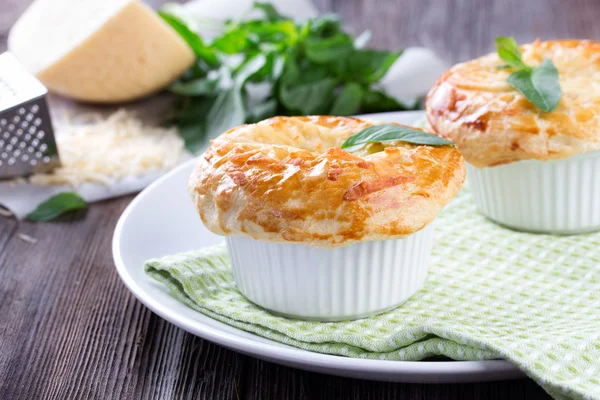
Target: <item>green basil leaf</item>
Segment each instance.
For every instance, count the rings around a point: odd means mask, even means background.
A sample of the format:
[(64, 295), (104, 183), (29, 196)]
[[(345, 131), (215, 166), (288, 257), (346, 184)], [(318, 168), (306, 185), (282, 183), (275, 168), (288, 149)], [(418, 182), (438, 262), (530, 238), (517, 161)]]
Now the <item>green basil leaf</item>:
[(323, 114), (327, 112), (333, 100), (333, 91), (337, 84), (336, 80), (330, 78), (326, 78), (318, 81), (307, 83), (292, 87), (281, 87), (280, 94), (280, 100), (288, 109), (299, 112), (303, 115), (308, 115)]
[(267, 64), (267, 57), (263, 54), (258, 54), (253, 57), (247, 60), (235, 71), (234, 76), (234, 80), (238, 86), (242, 86), (249, 78), (255, 74), (259, 73), (263, 67)]
[(280, 14), (277, 10), (272, 4), (264, 2), (254, 2), (253, 8), (256, 9), (262, 10), (269, 21), (273, 22), (283, 20), (289, 20), (289, 18), (284, 16)]
[(243, 124), (246, 120), (246, 112), (242, 95), (242, 89), (248, 78), (259, 71), (266, 64), (266, 57), (262, 54), (259, 54), (246, 61), (235, 71), (233, 79), (234, 83), (232, 87), (220, 92), (211, 107), (206, 116), (206, 123), (204, 131), (204, 135), (207, 139), (211, 139), (232, 128)]
[(324, 14), (313, 18), (309, 20), (309, 29), (312, 34), (323, 37), (330, 37), (343, 32), (341, 25), (341, 21), (337, 15), (333, 14)]
[(353, 40), (350, 36), (342, 33), (340, 33), (328, 38), (313, 37), (309, 36), (305, 43), (305, 50), (307, 58), (311, 61), (318, 64), (326, 64), (336, 60), (344, 59), (350, 53), (354, 50)]
[(278, 80), (281, 76), (284, 70), (285, 60), (283, 56), (279, 54), (275, 53), (270, 53), (267, 57), (267, 62), (263, 69), (257, 73), (259, 79), (262, 73), (265, 80), (269, 80), (274, 82)]
[(195, 79), (190, 81), (184, 82), (176, 82), (169, 86), (168, 90), (179, 95), (188, 96), (209, 95), (213, 95), (217, 92), (220, 80), (219, 77), (216, 76), (212, 78), (205, 78)]
[(326, 66), (314, 64), (306, 63), (301, 63), (304, 64), (300, 67), (299, 72), (300, 73), (299, 78), (295, 81), (298, 83), (308, 83), (322, 80), (326, 78), (331, 78), (331, 74)]
[[(265, 62), (263, 66), (257, 71), (248, 78), (248, 81), (255, 82), (266, 82), (273, 83), (278, 80), (283, 72), (285, 62), (284, 60), (284, 56), (276, 52), (268, 52), (264, 53), (265, 58)], [(256, 55), (249, 57), (250, 59)]]
[(37, 208), (32, 212), (26, 215), (26, 218), (31, 221), (38, 222), (44, 222), (52, 220), (67, 212), (84, 209), (88, 208), (88, 205), (86, 201), (76, 193), (72, 192), (63, 192), (51, 197), (37, 206)]
[[(182, 96), (216, 96), (220, 90), (231, 86), (231, 73), (228, 67), (223, 66), (217, 70), (209, 71), (208, 75), (203, 76), (195, 79), (183, 80), (183, 78), (169, 86), (168, 90)], [(185, 106), (184, 102), (182, 102), (181, 106)]]
[(515, 40), (511, 37), (498, 36), (495, 41), (496, 46), (499, 57), (503, 60), (510, 66), (514, 68), (521, 69), (525, 69), (529, 68), (522, 60), (522, 55), (520, 50)]
[(343, 59), (354, 50), (353, 38), (341, 29), (341, 22), (337, 16), (329, 14), (314, 18), (309, 21), (307, 34), (304, 43), (304, 48), (307, 58), (311, 61), (318, 64), (324, 64)]
[(197, 59), (195, 63), (179, 77), (182, 80), (187, 81), (199, 78), (205, 78), (209, 72), (213, 70), (216, 66), (209, 65), (205, 61), (201, 59)]
[(300, 78), (300, 71), (296, 61), (297, 57), (297, 53), (296, 49), (292, 47), (288, 50), (284, 56), (284, 65), (282, 75), (280, 81), (280, 85), (292, 85), (298, 82)]
[(197, 57), (201, 58), (211, 65), (218, 65), (219, 61), (215, 53), (211, 48), (206, 46), (198, 34), (194, 32), (179, 18), (164, 11), (158, 11), (159, 16), (173, 28), (186, 42), (194, 52)]
[(341, 116), (348, 116), (356, 114), (360, 109), (363, 93), (363, 88), (359, 84), (351, 82), (351, 83), (346, 84), (335, 100), (331, 112), (332, 115)]
[(205, 116), (210, 110), (217, 96), (199, 96), (197, 97), (181, 97), (180, 100), (176, 106), (174, 114), (170, 119), (177, 124), (185, 124), (194, 123), (199, 120), (198, 116)]
[(333, 101), (333, 92), (338, 83), (335, 79), (327, 77), (327, 71), (324, 67), (318, 66), (306, 69), (301, 71), (294, 59), (289, 59), (286, 64), (284, 72), (280, 81), (278, 92), (278, 97), (281, 104), (291, 112), (306, 115), (327, 113)]
[(355, 151), (371, 143), (396, 142), (403, 142), (420, 145), (437, 146), (446, 146), (453, 145), (453, 143), (438, 136), (419, 130), (403, 126), (391, 124), (385, 124), (381, 125), (375, 125), (367, 128), (351, 136), (342, 144), (341, 148), (350, 152)]
[(394, 52), (371, 50), (354, 50), (344, 62), (344, 70), (343, 74), (350, 80), (366, 84), (370, 84), (380, 80), (394, 63), (401, 55), (403, 51)]
[(562, 96), (561, 88), (560, 88), (558, 71), (550, 59), (545, 58), (539, 66), (532, 69), (526, 69), (514, 72), (508, 77), (507, 82), (518, 90), (529, 100), (542, 110), (546, 112), (551, 112), (556, 108)]
[(281, 77), (281, 84), (291, 86), (318, 81), (332, 76), (327, 66), (312, 63), (305, 59), (297, 57), (295, 51), (290, 51), (287, 55), (283, 73)]
[(248, 47), (250, 43), (248, 37), (248, 35), (246, 31), (242, 29), (237, 29), (228, 32), (213, 41), (212, 47), (224, 53), (229, 55), (238, 53), (242, 51)]
[(283, 45), (293, 45), (297, 40), (299, 36), (298, 29), (293, 21), (289, 20), (283, 20), (281, 21), (272, 22), (258, 21), (250, 21), (242, 24), (239, 29), (245, 29), (248, 33), (256, 36), (255, 40), (258, 42), (268, 42)]

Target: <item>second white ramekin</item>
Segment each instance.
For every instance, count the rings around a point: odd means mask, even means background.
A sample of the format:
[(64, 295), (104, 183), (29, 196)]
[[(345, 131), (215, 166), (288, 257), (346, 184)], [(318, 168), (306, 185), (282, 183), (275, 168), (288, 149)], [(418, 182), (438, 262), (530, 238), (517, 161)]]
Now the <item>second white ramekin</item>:
[(542, 233), (565, 234), (576, 234), (600, 230), (600, 150), (574, 156), (566, 159), (549, 161), (526, 160), (505, 165), (480, 169), (467, 164), (467, 179), (472, 190), (474, 200), (481, 212), (491, 220), (517, 230)]
[(235, 280), (240, 292), (253, 302), (271, 311), (288, 317), (320, 321), (333, 321), (358, 319), (386, 311), (403, 303), (423, 286), (427, 273), (433, 241), (432, 235), (433, 229), (430, 224), (423, 229), (403, 239), (395, 240), (363, 242), (332, 249), (320, 248), (297, 244), (287, 244), (263, 242), (245, 237), (227, 237), (227, 244)]

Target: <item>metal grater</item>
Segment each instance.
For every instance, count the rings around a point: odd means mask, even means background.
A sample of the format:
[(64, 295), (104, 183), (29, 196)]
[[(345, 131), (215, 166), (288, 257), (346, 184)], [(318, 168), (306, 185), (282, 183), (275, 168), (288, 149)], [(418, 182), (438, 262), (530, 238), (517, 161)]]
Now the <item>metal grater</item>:
[(40, 172), (46, 172), (60, 164), (50, 116), (46, 98), (47, 90), (36, 78), (29, 74), (11, 53), (0, 54), (0, 179), (13, 178)]

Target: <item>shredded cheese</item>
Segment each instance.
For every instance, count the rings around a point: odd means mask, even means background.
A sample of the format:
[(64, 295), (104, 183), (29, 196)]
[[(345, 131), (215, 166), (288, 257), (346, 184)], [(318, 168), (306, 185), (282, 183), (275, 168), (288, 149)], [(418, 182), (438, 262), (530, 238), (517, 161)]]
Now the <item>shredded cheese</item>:
[(104, 119), (100, 114), (78, 115), (78, 123), (69, 122), (57, 128), (56, 139), (61, 165), (48, 174), (35, 174), (28, 178), (31, 183), (44, 185), (65, 184), (76, 186), (86, 182), (108, 184), (129, 175), (139, 176), (152, 171), (171, 169), (190, 156), (175, 128), (167, 128), (146, 126), (132, 113), (125, 110), (120, 110)]
[(24, 233), (19, 233), (18, 236), (20, 239), (26, 242), (31, 244), (35, 244), (37, 243), (37, 239), (31, 236)]

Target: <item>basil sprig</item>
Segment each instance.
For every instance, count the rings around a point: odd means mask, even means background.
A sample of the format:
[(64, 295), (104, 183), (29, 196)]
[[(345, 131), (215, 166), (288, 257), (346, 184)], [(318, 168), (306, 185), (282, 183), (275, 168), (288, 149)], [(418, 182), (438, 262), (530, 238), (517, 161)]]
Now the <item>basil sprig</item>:
[(548, 112), (555, 110), (562, 96), (562, 92), (559, 83), (559, 75), (558, 71), (550, 59), (544, 58), (541, 64), (537, 67), (527, 66), (522, 59), (522, 55), (514, 38), (510, 37), (496, 37), (496, 44), (497, 50), (499, 57), (508, 64), (502, 67), (517, 69), (507, 78), (507, 82), (522, 93), (526, 98), (542, 110)]
[(363, 147), (368, 144), (390, 142), (404, 142), (418, 145), (439, 146), (452, 146), (452, 142), (438, 136), (419, 130), (393, 124), (384, 124), (382, 125), (374, 125), (362, 130), (351, 136), (342, 144), (341, 148), (349, 152), (355, 151)]
[(52, 220), (65, 213), (77, 210), (86, 209), (88, 206), (87, 202), (77, 194), (73, 192), (63, 192), (51, 197), (37, 206), (37, 208), (25, 216), (28, 220), (36, 222), (44, 222)]

